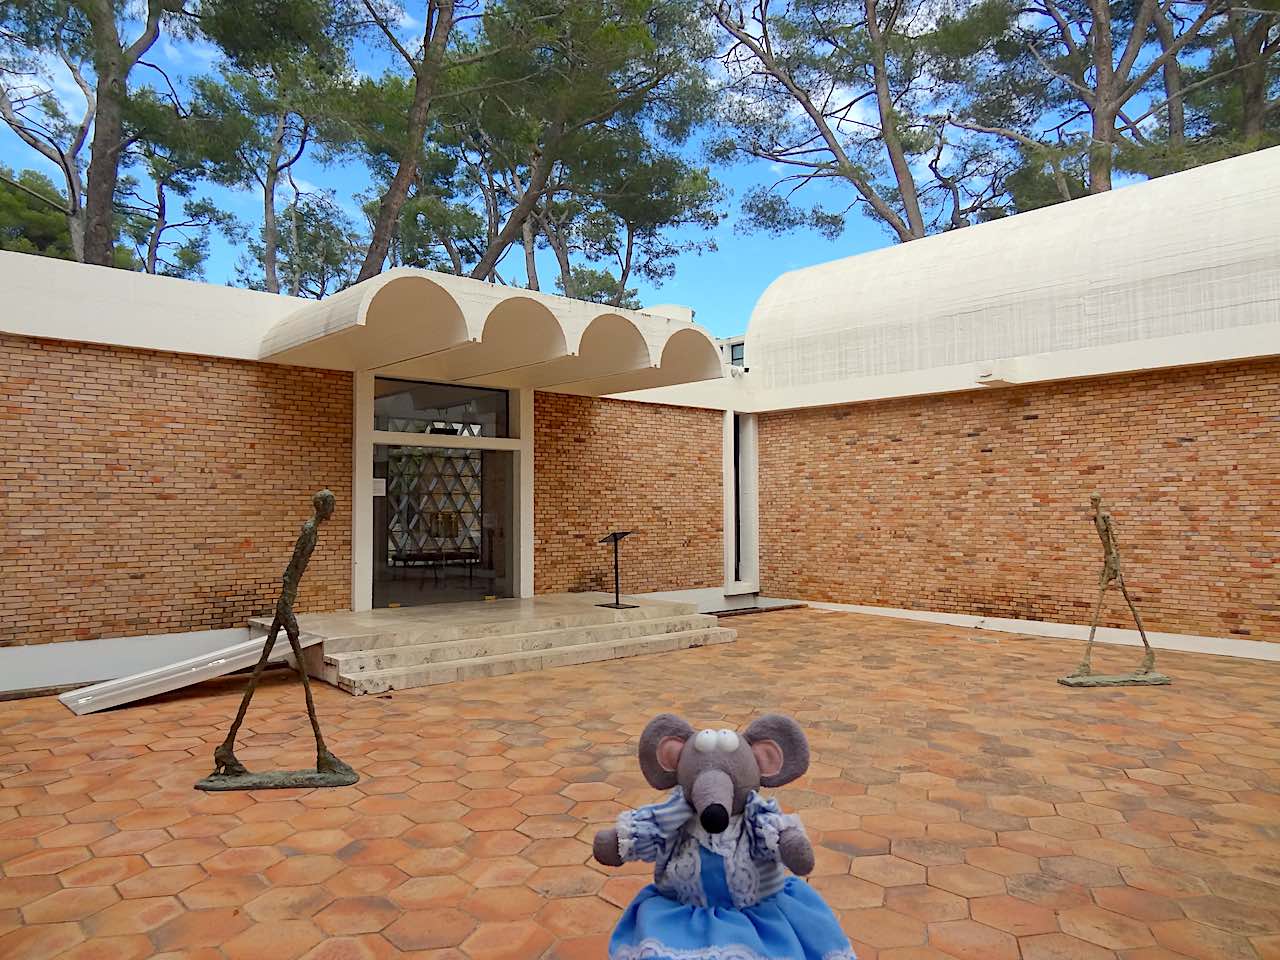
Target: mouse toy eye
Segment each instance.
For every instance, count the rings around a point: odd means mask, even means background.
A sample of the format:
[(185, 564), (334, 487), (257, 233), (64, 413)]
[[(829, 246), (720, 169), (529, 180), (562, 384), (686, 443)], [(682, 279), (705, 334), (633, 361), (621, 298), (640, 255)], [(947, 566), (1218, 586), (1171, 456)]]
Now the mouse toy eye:
[(697, 751), (704, 753), (710, 752), (717, 748), (717, 733), (713, 730), (708, 729), (700, 732), (694, 737), (694, 746)]
[(733, 752), (737, 750), (739, 745), (739, 737), (735, 731), (727, 729), (722, 729), (717, 732), (716, 737), (718, 750), (725, 752)]

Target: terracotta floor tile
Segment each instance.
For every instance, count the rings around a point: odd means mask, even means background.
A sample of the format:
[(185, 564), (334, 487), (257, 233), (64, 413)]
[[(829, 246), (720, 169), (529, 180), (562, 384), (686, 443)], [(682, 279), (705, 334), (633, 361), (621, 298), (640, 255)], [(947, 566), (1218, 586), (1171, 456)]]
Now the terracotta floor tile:
[(926, 869), (919, 864), (890, 855), (860, 857), (853, 860), (850, 871), (854, 876), (884, 887), (910, 885), (924, 883), (926, 879)]
[(22, 907), (21, 912), (24, 924), (49, 924), (84, 920), (121, 899), (112, 887), (72, 887), (49, 894)]
[[(810, 734), (813, 763), (807, 776), (776, 793), (785, 812), (799, 812), (815, 844), (813, 885), (839, 914), (863, 960), (1002, 958), (1017, 935), (1023, 960), (1273, 960), (1280, 949), (1280, 841), (1272, 833), (1280, 807), (1280, 671), (1271, 666), (1161, 651), (1174, 686), (1150, 691), (1074, 691), (1052, 683), (1056, 671), (1079, 655), (1075, 643), (1029, 638), (981, 644), (964, 628), (799, 610), (735, 619), (739, 642), (725, 647), (449, 685), (385, 698), (353, 698), (322, 685), (316, 691), (329, 738), (363, 775), (353, 789), (210, 794), (190, 790), (239, 703), (243, 680), (231, 678), (105, 714), (74, 718), (52, 697), (0, 704), (0, 956), (122, 959), (140, 954), (144, 941), (167, 960), (392, 960), (403, 953), (415, 960), (579, 960), (600, 956), (613, 920), (653, 875), (648, 863), (609, 869), (589, 859), (595, 830), (620, 810), (659, 801), (638, 770), (632, 746), (653, 711), (671, 708), (701, 725), (741, 727), (764, 706), (797, 716)], [(241, 748), (252, 766), (308, 763), (307, 731), (296, 684), (283, 675), (265, 678)], [(768, 704), (743, 699), (764, 674), (778, 680)], [(708, 669), (678, 672), (672, 665), (694, 655)]]
[(86, 935), (92, 938), (103, 938), (145, 933), (153, 930), (183, 913), (184, 907), (174, 896), (124, 900), (114, 904), (88, 918), (82, 925)]
[(11, 957), (23, 960), (52, 960), (59, 957), (84, 940), (85, 934), (77, 923), (65, 922), (26, 926), (0, 937), (0, 957)]
[(317, 884), (295, 886), (275, 885), (245, 902), (244, 911), (252, 920), (260, 922), (289, 919), (309, 919), (335, 900), (334, 896), (325, 886)]
[(554, 941), (554, 937), (544, 927), (530, 920), (510, 923), (483, 923), (462, 944), (464, 952), (474, 960), (519, 960), (523, 958), (540, 956)]
[(99, 938), (79, 944), (62, 954), (60, 960), (141, 960), (155, 956), (154, 948), (150, 940), (145, 936), (139, 934)]
[(970, 904), (963, 898), (929, 885), (891, 887), (885, 890), (885, 906), (897, 912), (931, 924), (937, 922), (968, 918)]
[(996, 895), (1006, 892), (1005, 877), (964, 863), (929, 867), (928, 872), (928, 884), (967, 898)]
[(1026, 937), (1018, 941), (1023, 960), (1116, 960), (1117, 954), (1112, 951), (1062, 933), (1054, 933), (1042, 935)]
[(222, 949), (228, 960), (294, 960), (304, 954), (323, 939), (323, 933), (307, 920), (285, 920), (254, 924), (222, 944)]
[(329, 936), (362, 934), (379, 932), (401, 915), (401, 909), (385, 897), (358, 897), (333, 900), (314, 916), (314, 923)]
[(845, 931), (850, 935), (878, 949), (907, 946), (917, 946), (926, 943), (926, 924), (914, 918), (882, 907), (850, 910), (842, 912), (841, 916)]
[(219, 946), (248, 927), (250, 922), (238, 907), (220, 907), (211, 909), (193, 910), (182, 913), (150, 932), (151, 940), (159, 951), (185, 951), (193, 948)]
[(1019, 949), (1016, 939), (1009, 934), (972, 920), (963, 919), (929, 924), (929, 943), (959, 960), (1019, 960)]
[(601, 934), (610, 932), (619, 918), (619, 909), (595, 896), (585, 896), (550, 900), (538, 912), (534, 919), (556, 937), (574, 937), (586, 934)]
[(385, 929), (382, 934), (387, 940), (401, 950), (432, 950), (460, 945), (476, 929), (477, 920), (468, 914), (451, 906), (428, 910), (407, 912)]

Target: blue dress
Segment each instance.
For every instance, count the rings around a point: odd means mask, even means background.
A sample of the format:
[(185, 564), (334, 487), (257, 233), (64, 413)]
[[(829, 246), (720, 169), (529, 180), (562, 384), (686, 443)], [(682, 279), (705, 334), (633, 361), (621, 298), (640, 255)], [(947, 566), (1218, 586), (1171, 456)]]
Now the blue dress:
[(801, 826), (797, 817), (782, 814), (776, 802), (751, 793), (743, 813), (733, 816), (725, 832), (711, 835), (702, 829), (678, 786), (665, 802), (621, 814), (618, 820), (619, 851), (623, 859), (655, 862), (655, 881), (640, 891), (625, 911), (610, 940), (609, 960), (857, 960), (832, 911), (806, 881), (789, 875), (779, 860), (778, 841), (783, 829)]

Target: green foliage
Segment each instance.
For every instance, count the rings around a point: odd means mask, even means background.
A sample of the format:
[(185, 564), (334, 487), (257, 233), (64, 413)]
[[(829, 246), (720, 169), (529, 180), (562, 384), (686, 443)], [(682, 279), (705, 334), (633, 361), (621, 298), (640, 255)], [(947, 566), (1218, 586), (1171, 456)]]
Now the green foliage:
[[(64, 200), (51, 180), (37, 172), (28, 170), (16, 175), (7, 168), (0, 166), (0, 250), (37, 254), (62, 259), (74, 259), (66, 217), (62, 210)], [(48, 203), (39, 199), (31, 193), (47, 198)], [(13, 185), (10, 181), (20, 184), (25, 190)]]
[(562, 295), (578, 299), (629, 309), (641, 309), (642, 305), (636, 295), (636, 290), (623, 288), (618, 279), (610, 271), (575, 265), (571, 270), (568, 284), (564, 283), (564, 277), (557, 279), (557, 288)]
[[(351, 284), (358, 272), (363, 251), (363, 239), (352, 220), (337, 204), (331, 194), (303, 194), (278, 213), (281, 228), (279, 241), (281, 292), (294, 296), (319, 299)], [(237, 281), (252, 289), (266, 289), (261, 267), (262, 257), (262, 237), (247, 241), (247, 253), (237, 265)]]

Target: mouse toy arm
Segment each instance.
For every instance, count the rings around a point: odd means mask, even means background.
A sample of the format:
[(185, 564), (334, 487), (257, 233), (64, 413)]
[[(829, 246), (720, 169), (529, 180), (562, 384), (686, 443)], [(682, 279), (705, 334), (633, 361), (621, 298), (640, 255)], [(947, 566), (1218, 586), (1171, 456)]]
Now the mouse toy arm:
[(614, 827), (600, 830), (594, 838), (593, 855), (602, 865), (619, 866), (628, 861), (656, 862), (668, 854), (681, 830), (694, 813), (685, 798), (681, 789), (677, 787), (666, 801), (620, 814)]
[(813, 848), (802, 827), (798, 826), (791, 826), (782, 830), (779, 837), (778, 848), (779, 856), (784, 866), (798, 876), (806, 876), (811, 873), (815, 865)]

